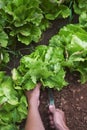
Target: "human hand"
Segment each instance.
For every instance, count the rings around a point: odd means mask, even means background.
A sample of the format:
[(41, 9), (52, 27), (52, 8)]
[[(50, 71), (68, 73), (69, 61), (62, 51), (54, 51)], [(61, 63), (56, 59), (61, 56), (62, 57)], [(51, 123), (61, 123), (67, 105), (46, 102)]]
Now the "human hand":
[(50, 113), (51, 113), (49, 117), (50, 119), (50, 123), (52, 128), (56, 128), (56, 130), (69, 130), (69, 129), (66, 125), (66, 123), (65, 116), (63, 111), (59, 109), (56, 109), (54, 105), (50, 105), (49, 108)]
[(40, 91), (41, 83), (38, 83), (34, 89), (29, 91), (26, 91), (26, 94), (28, 102), (29, 107), (33, 107), (38, 108), (39, 104), (40, 100), (39, 102)]

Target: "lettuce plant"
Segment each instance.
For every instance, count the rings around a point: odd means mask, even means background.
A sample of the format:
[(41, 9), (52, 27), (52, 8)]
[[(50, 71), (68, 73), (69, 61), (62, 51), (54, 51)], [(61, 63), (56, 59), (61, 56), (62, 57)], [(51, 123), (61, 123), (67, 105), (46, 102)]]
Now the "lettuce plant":
[(41, 0), (41, 8), (44, 14), (46, 19), (51, 20), (55, 20), (57, 18), (61, 18), (59, 17), (66, 18), (69, 16), (70, 16), (70, 11), (69, 7), (64, 3), (67, 1), (59, 0), (47, 0), (49, 1), (45, 0)]
[(68, 7), (69, 6), (63, 5), (65, 4), (59, 1), (53, 1), (49, 0), (49, 1), (38, 0), (34, 0), (30, 1), (31, 0), (26, 0), (26, 2), (23, 0), (12, 0), (14, 1), (8, 0), (0, 0), (0, 15), (4, 24), (3, 25), (3, 30), (5, 29), (6, 32), (9, 36), (9, 38), (13, 37), (22, 43), (26, 44), (24, 45), (29, 45), (32, 41), (37, 42), (38, 42), (41, 37), (42, 31), (46, 29), (49, 25), (49, 20), (53, 20), (59, 17), (61, 17), (65, 18), (69, 16), (70, 15), (70, 11)]
[(87, 1), (83, 0), (76, 0), (78, 1), (75, 0), (73, 5), (74, 11), (75, 13), (79, 15), (79, 22), (83, 27), (87, 29)]
[(64, 60), (63, 51), (61, 48), (55, 48), (43, 45), (41, 45), (36, 48), (34, 52), (29, 55), (27, 55), (21, 58), (20, 63), (20, 64), (17, 69), (14, 68), (12, 72), (12, 77), (14, 81), (17, 86), (21, 86), (23, 88), (21, 89), (26, 89), (30, 90), (30, 89), (34, 88), (37, 83), (37, 82), (41, 82), (43, 86), (44, 87), (48, 87), (53, 88), (59, 90), (63, 89), (61, 88), (67, 85), (67, 83), (64, 79), (65, 75), (65, 72), (61, 64), (63, 61)]
[(1, 25), (0, 28), (0, 69), (2, 65), (9, 62), (9, 55), (7, 51), (6, 52), (6, 48), (8, 43), (8, 36), (3, 29)]
[[(9, 35), (13, 37), (17, 37), (18, 41), (27, 45), (31, 42), (33, 41), (37, 42), (38, 40), (41, 36), (41, 31), (39, 27), (39, 23), (40, 24), (43, 17), (41, 9), (39, 7), (40, 1), (38, 0), (31, 0), (33, 1), (27, 0), (26, 2), (23, 0), (18, 0), (16, 1), (15, 0), (11, 1), (5, 2), (5, 5), (2, 7), (2, 11), (4, 15), (4, 19), (6, 20), (6, 25), (5, 25), (8, 30)], [(4, 5), (4, 2), (2, 2), (3, 3)]]
[(61, 47), (64, 51), (65, 60), (62, 64), (62, 65), (67, 67), (71, 70), (69, 71), (76, 71), (80, 72), (81, 79), (81, 83), (85, 83), (87, 80), (87, 66), (86, 68), (87, 64), (87, 32), (79, 25), (75, 25), (71, 24), (71, 25), (64, 26), (64, 27), (60, 29), (59, 33), (51, 38), (50, 42), (50, 46), (55, 47), (53, 48), (57, 47)]
[[(22, 90), (21, 89), (14, 85), (14, 84), (11, 77), (10, 76), (6, 76), (5, 72), (4, 71), (0, 71), (0, 129), (3, 130), (7, 129), (8, 130), (12, 129), (13, 130), (17, 130), (19, 129), (19, 125), (16, 124), (19, 123), (27, 116), (27, 104), (26, 99), (24, 95)], [(20, 91), (18, 90), (20, 89)]]

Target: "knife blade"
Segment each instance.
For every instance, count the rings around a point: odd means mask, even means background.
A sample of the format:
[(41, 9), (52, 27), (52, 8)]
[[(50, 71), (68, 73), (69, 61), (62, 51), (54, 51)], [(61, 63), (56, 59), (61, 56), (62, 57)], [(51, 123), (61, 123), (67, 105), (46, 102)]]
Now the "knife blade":
[(55, 104), (54, 101), (53, 93), (52, 89), (48, 88), (48, 95), (49, 101), (49, 105), (54, 105)]

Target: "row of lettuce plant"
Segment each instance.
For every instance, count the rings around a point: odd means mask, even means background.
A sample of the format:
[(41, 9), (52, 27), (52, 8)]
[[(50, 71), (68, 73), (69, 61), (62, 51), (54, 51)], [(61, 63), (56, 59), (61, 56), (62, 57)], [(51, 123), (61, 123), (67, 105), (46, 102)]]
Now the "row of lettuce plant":
[(79, 22), (85, 27), (87, 27), (86, 23), (87, 21), (87, 17), (86, 0), (84, 3), (84, 0), (52, 0), (54, 1), (50, 0), (46, 1), (47, 0), (35, 0), (29, 1), (31, 0), (26, 0), (26, 2), (23, 0), (4, 0), (0, 0), (0, 63), (4, 64), (8, 62), (9, 61), (9, 57), (8, 48), (9, 47), (14, 44), (18, 44), (18, 42), (28, 45), (32, 42), (38, 42), (41, 38), (42, 32), (46, 30), (51, 24), (50, 25), (51, 21), (52, 21), (56, 19), (61, 18), (73, 17), (73, 13), (75, 13), (79, 15)]
[[(52, 1), (51, 0), (47, 1), (41, 0), (35, 0), (29, 1), (31, 0), (26, 0), (26, 2), (23, 0), (4, 0), (0, 0), (0, 64), (2, 61), (2, 65), (3, 63), (7, 63), (9, 60), (9, 55), (7, 47), (8, 47), (16, 43), (17, 45), (19, 41), (21, 43), (28, 45), (32, 42), (38, 42), (41, 38), (42, 32), (46, 30), (50, 25), (50, 20), (53, 20), (59, 17), (61, 17), (65, 18), (69, 16), (70, 12), (69, 7), (62, 2), (56, 0)], [(7, 59), (7, 60), (4, 59), (8, 58)]]
[[(50, 25), (50, 21), (54, 20), (61, 17), (64, 18), (66, 18), (72, 14), (72, 10), (74, 10), (73, 12), (80, 15), (79, 20), (81, 24), (85, 24), (86, 27), (86, 12), (87, 14), (86, 7), (86, 2), (83, 1), (85, 0), (80, 1), (70, 0), (65, 1), (63, 0), (58, 0), (50, 1), (52, 0), (47, 1), (41, 0), (33, 0), (31, 3), (30, 0), (27, 0), (26, 3), (22, 0), (13, 1), (5, 0), (2, 1), (0, 0), (0, 33), (1, 31), (0, 40), (0, 62), (4, 62), (4, 63), (9, 61), (9, 56), (7, 49), (4, 49), (8, 46), (17, 43), (14, 41), (20, 41), (18, 42), (22, 43), (26, 45), (29, 45), (32, 41), (37, 42), (40, 40), (42, 32), (46, 30)], [(8, 60), (3, 60), (7, 58)], [(3, 38), (3, 42), (2, 40)]]
[(49, 44), (48, 46), (44, 45), (39, 45), (41, 46), (36, 47), (35, 51), (28, 55), (23, 56), (20, 61), (20, 65), (12, 70), (12, 76), (6, 76), (5, 72), (0, 72), (0, 85), (1, 83), (0, 90), (0, 124), (1, 130), (8, 129), (6, 130), (15, 129), (19, 129), (19, 123), (26, 117), (27, 113), (27, 103), (26, 99), (24, 95), (24, 91), (33, 89), (37, 83), (37, 82), (41, 82), (44, 89), (46, 87), (57, 89), (56, 90), (60, 91), (63, 87), (68, 85), (68, 83), (65, 79), (66, 73), (67, 73), (66, 68), (70, 69), (70, 71), (78, 71), (80, 75), (80, 79), (81, 83), (85, 83), (87, 80), (87, 33), (79, 24), (75, 25), (71, 24), (60, 29), (59, 33), (54, 36), (50, 39)]

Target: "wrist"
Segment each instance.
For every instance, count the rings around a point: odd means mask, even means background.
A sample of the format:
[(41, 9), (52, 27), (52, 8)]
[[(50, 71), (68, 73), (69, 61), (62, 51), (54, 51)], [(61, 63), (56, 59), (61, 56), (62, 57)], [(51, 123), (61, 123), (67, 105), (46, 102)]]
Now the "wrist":
[(33, 110), (38, 110), (38, 105), (33, 104), (29, 104), (28, 110), (32, 109)]
[(39, 100), (34, 101), (36, 100), (30, 100), (28, 104), (30, 106), (28, 107), (33, 107), (38, 108), (40, 103)]

